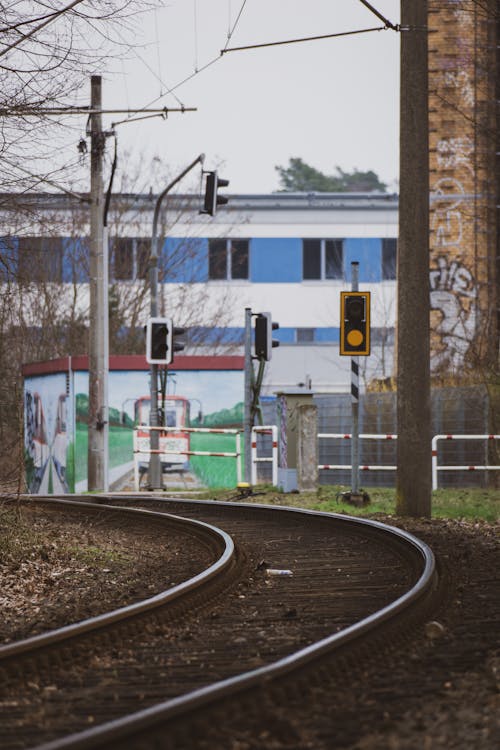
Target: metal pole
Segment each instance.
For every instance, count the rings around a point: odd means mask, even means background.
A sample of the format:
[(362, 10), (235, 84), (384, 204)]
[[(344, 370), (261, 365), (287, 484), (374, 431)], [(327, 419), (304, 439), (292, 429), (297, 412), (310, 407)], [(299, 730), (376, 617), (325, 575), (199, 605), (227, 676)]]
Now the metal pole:
[(245, 327), (244, 350), (244, 455), (244, 465), (245, 469), (244, 474), (244, 482), (251, 483), (252, 464), (251, 449), (251, 438), (252, 420), (251, 415), (252, 393), (252, 380), (253, 368), (251, 355), (252, 331), (251, 320), (252, 322), (252, 313), (251, 308), (245, 308)]
[(105, 225), (103, 228), (103, 243), (102, 264), (103, 268), (101, 289), (102, 299), (101, 307), (102, 311), (103, 381), (103, 400), (101, 408), (103, 423), (103, 492), (109, 491), (109, 253), (108, 230)]
[[(357, 494), (359, 490), (359, 357), (351, 357), (351, 401), (352, 423), (351, 458), (351, 488), (352, 494)], [(359, 289), (359, 263), (354, 260), (351, 264), (351, 290), (356, 293)]]
[[(164, 198), (177, 183), (196, 165), (204, 162), (205, 155), (201, 154), (168, 185), (158, 197), (156, 201), (153, 220), (151, 243), (149, 275), (150, 295), (150, 317), (157, 317), (158, 311), (158, 226), (161, 204)], [(158, 365), (150, 364), (150, 426), (155, 427), (159, 426), (158, 413)], [(163, 489), (160, 453), (150, 453), (148, 477), (150, 489)], [(159, 430), (152, 430), (150, 434), (150, 446), (152, 451), (159, 451)]]
[(429, 222), (429, 147), (428, 124), (428, 56), (427, 1), (401, 0), (401, 27), (409, 29), (401, 33), (401, 85), (400, 178), (398, 263), (397, 372), (398, 467), (397, 476), (396, 509), (398, 514), (429, 518), (431, 511), (432, 468), (431, 463), (430, 348)]
[(97, 113), (90, 117), (91, 129), (91, 182), (90, 187), (91, 201), (90, 224), (90, 274), (89, 295), (90, 299), (89, 322), (89, 412), (88, 435), (88, 489), (92, 491), (104, 491), (108, 489), (107, 466), (108, 423), (107, 385), (108, 367), (107, 319), (108, 319), (106, 258), (104, 250), (103, 183), (103, 157), (106, 137), (102, 131), (102, 117), (100, 113), (102, 104), (102, 84), (100, 76), (91, 76), (91, 109)]

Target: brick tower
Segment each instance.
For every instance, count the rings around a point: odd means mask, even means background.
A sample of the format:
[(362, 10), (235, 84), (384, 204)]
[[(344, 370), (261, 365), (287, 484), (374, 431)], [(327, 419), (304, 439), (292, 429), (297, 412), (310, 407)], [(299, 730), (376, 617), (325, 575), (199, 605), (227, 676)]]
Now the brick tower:
[(496, 0), (429, 0), (429, 102), (431, 211), (430, 215), (431, 363), (432, 372), (457, 375), (498, 365), (498, 255), (500, 149), (498, 136), (499, 98), (499, 8)]

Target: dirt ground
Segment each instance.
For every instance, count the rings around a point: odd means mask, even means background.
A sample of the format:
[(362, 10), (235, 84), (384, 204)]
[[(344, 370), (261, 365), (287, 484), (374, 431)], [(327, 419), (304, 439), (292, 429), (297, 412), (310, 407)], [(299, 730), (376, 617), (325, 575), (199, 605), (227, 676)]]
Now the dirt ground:
[(0, 504), (0, 643), (7, 643), (109, 611), (156, 594), (200, 572), (209, 562), (208, 554), (194, 541), (187, 536), (179, 537), (166, 528), (152, 533), (150, 528), (102, 519), (73, 519), (52, 513), (44, 515), (23, 506), (17, 514), (10, 506)]
[[(340, 686), (327, 680), (296, 701), (292, 711), (271, 703), (259, 719), (237, 726), (227, 723), (224, 747), (235, 750), (280, 749), (295, 750), (341, 748), (352, 750), (495, 750), (500, 747), (500, 525), (459, 521), (395, 519), (377, 516), (377, 520), (404, 527), (428, 543), (436, 555), (444, 591), (444, 600), (404, 653), (397, 651), (382, 661), (368, 658), (365, 670), (354, 672), (350, 683)], [(8, 642), (86, 617), (150, 595), (196, 573), (205, 563), (204, 555), (184, 541), (177, 542), (166, 534), (159, 540), (138, 529), (132, 536), (126, 528), (39, 516), (23, 509), (17, 537), (10, 526), (6, 536), (6, 510), (0, 506), (0, 531), (3, 537), (0, 549), (0, 641)], [(215, 749), (208, 737), (204, 748)]]

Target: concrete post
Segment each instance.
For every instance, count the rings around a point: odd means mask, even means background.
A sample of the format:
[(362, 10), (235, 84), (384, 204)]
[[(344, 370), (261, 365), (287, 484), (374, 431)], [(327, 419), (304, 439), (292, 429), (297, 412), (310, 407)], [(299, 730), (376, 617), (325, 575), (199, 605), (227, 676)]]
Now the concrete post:
[[(312, 405), (314, 392), (301, 388), (292, 388), (277, 392), (278, 402), (279, 457), (278, 472), (278, 485), (285, 492), (290, 492), (298, 489), (298, 467), (300, 462), (299, 453), (299, 407), (303, 405)], [(317, 430), (314, 434), (314, 440), (316, 440)]]
[(108, 316), (107, 255), (104, 248), (104, 222), (103, 163), (105, 143), (105, 135), (102, 130), (102, 83), (100, 75), (91, 76), (91, 109), (97, 113), (91, 115), (91, 167), (90, 251), (89, 316), (89, 410), (88, 433), (88, 491), (106, 491), (108, 487), (107, 465), (108, 431), (107, 381), (109, 364), (107, 335), (108, 329)]
[(318, 480), (318, 421), (317, 408), (316, 404), (310, 403), (305, 403), (298, 406), (297, 482), (297, 487), (299, 492), (306, 491), (316, 491)]

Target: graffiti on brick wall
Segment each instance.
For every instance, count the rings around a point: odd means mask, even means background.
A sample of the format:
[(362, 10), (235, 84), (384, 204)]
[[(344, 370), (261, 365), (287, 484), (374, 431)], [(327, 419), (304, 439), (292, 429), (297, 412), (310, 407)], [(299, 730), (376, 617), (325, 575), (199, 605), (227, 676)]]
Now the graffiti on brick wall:
[(437, 260), (437, 268), (430, 271), (431, 296), (431, 309), (437, 311), (440, 315), (440, 319), (433, 331), (440, 337), (441, 350), (434, 353), (431, 360), (432, 370), (445, 366), (452, 369), (457, 369), (463, 365), (466, 354), (470, 347), (476, 328), (477, 311), (475, 302), (477, 295), (477, 285), (469, 269), (461, 263), (455, 261), (451, 261), (444, 256), (439, 256)]
[[(433, 192), (433, 224), (435, 249), (440, 253), (430, 271), (431, 301), (431, 309), (437, 312), (433, 319), (434, 323), (433, 332), (440, 340), (431, 357), (431, 366), (434, 371), (443, 367), (454, 369), (462, 367), (475, 334), (477, 323), (477, 282), (466, 262), (464, 249), (464, 212), (465, 190), (463, 184), (455, 178), (442, 178), (436, 182)], [(441, 149), (441, 158), (445, 161), (447, 166), (468, 166), (472, 147), (467, 139), (449, 139)]]
[(471, 161), (471, 155), (473, 154), (474, 146), (471, 138), (467, 137), (458, 138), (440, 139), (437, 144), (437, 163), (439, 168), (446, 169), (455, 169), (464, 167), (473, 175), (473, 167)]
[(468, 72), (462, 70), (460, 71), (446, 71), (444, 74), (444, 82), (445, 86), (455, 88), (456, 90), (462, 105), (467, 105), (472, 107), (474, 104), (474, 87)]

